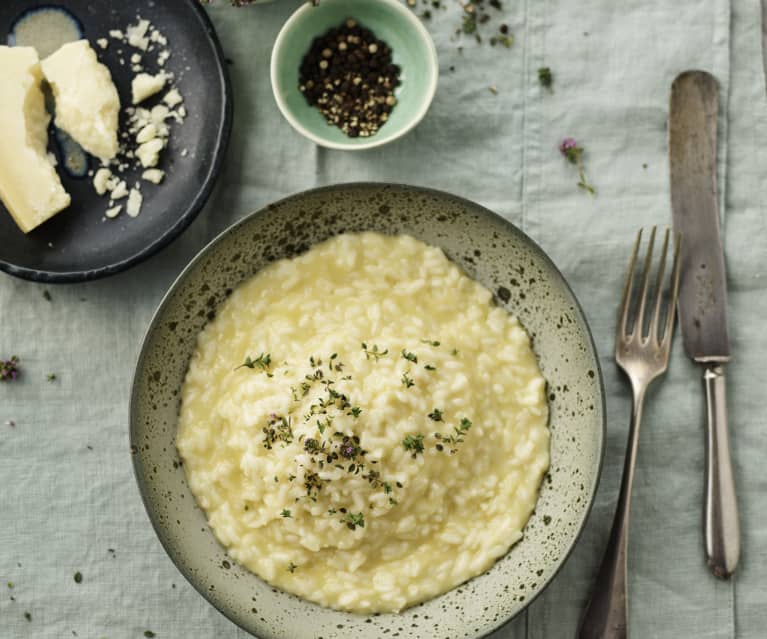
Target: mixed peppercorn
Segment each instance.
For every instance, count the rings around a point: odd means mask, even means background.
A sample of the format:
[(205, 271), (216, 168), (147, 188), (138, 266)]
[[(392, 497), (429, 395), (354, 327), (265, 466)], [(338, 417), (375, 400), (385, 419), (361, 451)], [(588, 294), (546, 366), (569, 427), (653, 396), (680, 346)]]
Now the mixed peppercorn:
[(388, 44), (376, 38), (372, 31), (359, 25), (354, 19), (350, 18), (339, 26), (314, 39), (300, 66), (299, 73), (299, 88), (310, 105), (318, 108), (329, 124), (337, 126), (351, 138), (373, 136), (388, 120), (391, 112), (397, 102), (394, 91), (400, 84), (400, 67), (392, 63), (392, 50)]

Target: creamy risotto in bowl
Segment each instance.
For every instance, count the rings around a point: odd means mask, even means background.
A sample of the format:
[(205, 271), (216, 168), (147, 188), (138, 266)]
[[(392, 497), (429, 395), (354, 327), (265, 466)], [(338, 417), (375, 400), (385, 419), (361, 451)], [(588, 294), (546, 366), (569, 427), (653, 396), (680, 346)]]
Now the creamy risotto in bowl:
[(470, 278), (441, 251), (407, 235), (353, 234), (337, 235), (295, 258), (276, 261), (236, 288), (200, 334), (181, 391), (181, 407), (176, 441), (189, 486), (216, 536), (234, 560), (274, 586), (327, 607), (361, 613), (398, 611), (447, 591), (487, 570), (517, 542), (535, 506), (542, 478), (549, 467), (549, 434), (546, 386), (527, 333), (516, 318), (494, 304), (491, 292)]

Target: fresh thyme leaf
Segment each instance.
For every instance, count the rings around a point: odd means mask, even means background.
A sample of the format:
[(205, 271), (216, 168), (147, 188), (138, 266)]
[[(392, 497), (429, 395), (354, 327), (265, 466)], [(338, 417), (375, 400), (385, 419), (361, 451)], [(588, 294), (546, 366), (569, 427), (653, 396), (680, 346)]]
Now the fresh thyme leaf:
[(46, 288), (42, 293), (45, 300), (50, 302), (52, 301), (52, 297), (50, 293)]
[(374, 358), (376, 362), (382, 357), (388, 354), (388, 349), (380, 350), (377, 344), (373, 344), (372, 348), (368, 348), (367, 344), (363, 341), (361, 344), (362, 349), (365, 353), (366, 359)]
[(32, 621), (32, 616), (30, 612), (26, 611), (25, 613), (24, 611), (24, 616), (27, 621), (30, 622)]
[(433, 347), (439, 347), (441, 343), (440, 341), (434, 341), (426, 339), (421, 339), (420, 341)]
[(436, 408), (434, 408), (432, 412), (428, 414), (429, 418), (436, 422), (443, 421), (443, 418), (442, 411)]
[(407, 372), (406, 372), (402, 374), (401, 380), (402, 384), (407, 388), (413, 387), (415, 383), (413, 379), (409, 376)]
[(459, 353), (458, 349), (454, 348), (453, 348), (451, 352), (452, 355), (454, 356), (458, 356), (459, 354)]
[(58, 376), (54, 373), (49, 373), (47, 376), (47, 380), (48, 382), (52, 382), (56, 381), (57, 377)]
[(465, 417), (461, 419), (458, 427), (454, 427), (454, 434), (450, 435), (446, 435), (441, 433), (435, 433), (434, 436), (438, 441), (435, 447), (440, 452), (444, 450), (444, 445), (447, 445), (451, 447), (450, 452), (454, 454), (457, 450), (457, 444), (464, 442), (464, 436), (471, 427), (472, 423), (469, 419)]
[(351, 415), (355, 418), (358, 418), (362, 411), (363, 410), (359, 407), (352, 407), (351, 411)]
[(428, 364), (427, 363), (424, 367), (426, 370), (431, 371), (435, 371), (437, 370), (435, 366)]
[(245, 359), (244, 363), (234, 369), (237, 370), (240, 368), (245, 367), (252, 369), (258, 368), (267, 372), (271, 364), (271, 356), (267, 353), (262, 353), (255, 360), (248, 356)]
[(152, 639), (157, 636), (156, 635), (153, 631), (149, 630), (145, 630), (144, 635), (147, 639)]
[(296, 569), (298, 566), (291, 561), (288, 566), (287, 569), (290, 573), (294, 573)]
[(424, 449), (423, 441), (424, 437), (422, 434), (417, 434), (413, 435), (408, 435), (403, 439), (402, 444), (404, 449), (412, 453), (412, 457), (415, 458), (418, 453), (422, 453)]
[(283, 509), (281, 513), (281, 516), (284, 518), (292, 518), (291, 510), (287, 509)]
[(418, 361), (417, 357), (414, 353), (406, 351), (404, 348), (401, 353), (402, 357), (405, 359), (414, 363), (418, 363)]
[(80, 571), (77, 571), (74, 575), (74, 579), (75, 583), (79, 584), (82, 583), (83, 577)]
[(362, 512), (358, 513), (350, 513), (352, 512), (346, 514), (342, 521), (346, 524), (349, 529), (353, 530), (359, 527), (364, 528), (365, 524), (364, 515)]

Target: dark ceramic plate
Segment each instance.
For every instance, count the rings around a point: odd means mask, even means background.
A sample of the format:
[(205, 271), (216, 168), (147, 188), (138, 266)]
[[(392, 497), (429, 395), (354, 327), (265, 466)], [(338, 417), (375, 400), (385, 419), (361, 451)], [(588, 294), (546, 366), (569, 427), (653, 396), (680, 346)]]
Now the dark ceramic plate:
[[(72, 196), (71, 206), (26, 236), (19, 230), (4, 207), (0, 203), (0, 269), (23, 278), (47, 282), (68, 282), (95, 279), (119, 272), (145, 259), (172, 241), (188, 226), (206, 201), (221, 165), (231, 126), (232, 105), (231, 92), (221, 48), (209, 19), (197, 0), (106, 2), (87, 0), (67, 0), (48, 6), (59, 6), (69, 11), (80, 23), (84, 37), (90, 40), (100, 59), (109, 67), (123, 104), (130, 104), (130, 56), (135, 50), (112, 39), (106, 51), (94, 44), (112, 29), (123, 29), (137, 21), (137, 15), (147, 19), (167, 37), (172, 55), (164, 67), (175, 74), (177, 85), (184, 97), (188, 116), (182, 126), (174, 124), (168, 146), (163, 152), (160, 166), (167, 174), (161, 186), (142, 182), (144, 203), (139, 217), (129, 218), (124, 211), (114, 220), (103, 220), (108, 200), (95, 194), (89, 177), (73, 177), (59, 170), (65, 188)], [(22, 0), (4, 0), (0, 5), (0, 41), (4, 44), (16, 19), (23, 14), (45, 4)], [(125, 58), (125, 65), (119, 65), (119, 57)]]
[[(231, 227), (202, 250), (171, 287), (150, 324), (137, 364), (130, 408), (130, 434), (135, 474), (150, 519), (169, 556), (198, 591), (231, 620), (262, 639), (352, 639), (387, 636), (416, 639), (468, 639), (484, 636), (523, 610), (541, 592), (559, 570), (579, 536), (593, 500), (601, 468), (604, 434), (604, 395), (597, 355), (584, 315), (562, 275), (542, 250), (518, 228), (476, 204), (441, 192), (397, 185), (357, 184), (318, 189), (290, 197), (253, 214)], [(468, 274), (496, 294), (497, 304), (518, 316), (532, 337), (534, 350), (550, 387), (551, 467), (534, 512), (524, 531), (524, 537), (486, 573), (438, 597), (402, 612), (368, 617), (329, 610), (273, 588), (231, 561), (212, 533), (189, 488), (175, 448), (180, 389), (199, 333), (234, 288), (273, 260), (295, 256), (336, 233), (361, 231), (407, 234), (440, 248)]]

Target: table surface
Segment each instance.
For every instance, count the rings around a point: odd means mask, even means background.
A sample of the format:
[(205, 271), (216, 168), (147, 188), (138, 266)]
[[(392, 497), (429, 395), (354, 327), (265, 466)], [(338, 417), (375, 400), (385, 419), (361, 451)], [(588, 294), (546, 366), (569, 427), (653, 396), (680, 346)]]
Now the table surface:
[[(440, 87), (426, 119), (406, 138), (373, 152), (356, 154), (321, 150), (297, 135), (281, 117), (271, 95), (268, 70), (271, 42), (298, 0), (238, 9), (221, 0), (208, 7), (229, 59), (235, 99), (234, 133), (218, 190), (199, 218), (170, 248), (127, 273), (94, 283), (47, 288), (0, 275), (0, 359), (18, 353), (24, 366), (20, 380), (0, 388), (0, 637), (141, 637), (146, 629), (161, 637), (246, 637), (189, 587), (168, 559), (149, 525), (134, 482), (128, 450), (128, 396), (135, 357), (152, 311), (179, 270), (213, 235), (247, 213), (287, 194), (319, 185), (354, 180), (409, 182), (456, 192), (503, 214), (537, 240), (563, 271), (586, 310), (601, 355), (608, 401), (608, 432), (604, 471), (594, 508), (581, 540), (559, 576), (529, 610), (493, 635), (497, 639), (573, 637), (605, 544), (618, 489), (629, 416), (629, 392), (612, 359), (614, 315), (627, 253), (638, 226), (670, 222), (665, 131), (669, 86), (676, 73), (689, 68), (707, 69), (719, 79), (722, 95), (720, 126), (720, 181), (730, 288), (730, 317), (734, 359), (729, 371), (731, 428), (743, 532), (742, 562), (735, 580), (718, 582), (705, 569), (702, 552), (703, 400), (699, 370), (684, 357), (677, 339), (668, 374), (649, 396), (641, 439), (633, 502), (629, 566), (631, 628), (634, 637), (762, 638), (767, 620), (767, 496), (761, 375), (767, 350), (764, 257), (767, 108), (762, 60), (760, 0), (652, 0), (628, 4), (602, 0), (524, 0), (504, 3), (504, 19), (516, 39), (511, 49), (461, 41), (454, 32), (458, 14), (450, 2), (428, 22), (440, 55)], [(571, 135), (584, 145), (587, 175), (599, 192), (593, 198), (576, 188), (577, 174), (556, 151), (558, 142)], [(553, 93), (540, 88), (536, 70), (546, 65), (554, 72)]]

